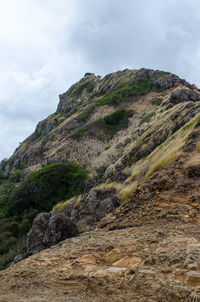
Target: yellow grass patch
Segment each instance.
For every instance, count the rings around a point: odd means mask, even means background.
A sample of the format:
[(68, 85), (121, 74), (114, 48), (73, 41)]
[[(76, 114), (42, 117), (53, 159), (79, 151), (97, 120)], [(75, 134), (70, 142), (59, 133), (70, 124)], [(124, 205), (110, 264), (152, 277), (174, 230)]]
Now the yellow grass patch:
[(123, 186), (123, 184), (114, 182), (110, 183), (104, 183), (99, 185), (93, 188), (96, 190), (110, 189), (113, 188), (117, 190), (121, 190)]
[(57, 204), (53, 207), (53, 210), (58, 211), (63, 210), (70, 202), (76, 198), (76, 197), (77, 196), (73, 197), (72, 198), (65, 201), (66, 202), (61, 202)]
[(120, 192), (121, 197), (124, 202), (128, 201), (131, 196), (135, 191), (137, 187), (137, 182), (134, 182), (130, 184), (125, 186)]
[(196, 151), (200, 153), (200, 140), (198, 143), (197, 141), (196, 147)]

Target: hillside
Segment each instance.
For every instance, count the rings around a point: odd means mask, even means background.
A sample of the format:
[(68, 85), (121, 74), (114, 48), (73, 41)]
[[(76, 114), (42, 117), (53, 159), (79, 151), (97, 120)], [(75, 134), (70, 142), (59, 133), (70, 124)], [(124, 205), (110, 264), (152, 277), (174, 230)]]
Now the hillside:
[[(33, 134), (20, 144), (12, 156), (1, 163), (0, 207), (1, 222), (0, 253), (0, 268), (6, 268), (17, 254), (23, 254), (20, 259), (30, 256), (0, 273), (1, 281), (0, 288), (2, 295), (1, 301), (49, 301), (50, 296), (56, 301), (129, 301), (200, 301), (199, 205), (200, 199), (200, 91), (191, 84), (171, 73), (146, 69), (134, 70), (127, 69), (110, 74), (103, 78), (90, 74), (84, 77), (60, 97), (57, 111), (38, 124)], [(50, 212), (45, 214), (36, 215), (42, 212)], [(27, 250), (26, 242), (28, 231)]]

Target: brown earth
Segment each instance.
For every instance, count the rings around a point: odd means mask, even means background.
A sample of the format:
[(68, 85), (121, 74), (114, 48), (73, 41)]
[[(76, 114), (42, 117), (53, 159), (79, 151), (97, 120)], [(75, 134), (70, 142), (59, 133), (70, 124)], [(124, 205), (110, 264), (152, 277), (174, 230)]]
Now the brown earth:
[[(147, 190), (147, 183), (142, 186), (132, 200), (118, 208), (115, 212), (103, 218), (95, 230), (83, 233), (79, 237), (68, 239), (52, 247), (30, 257), (12, 266), (4, 271), (0, 272), (0, 302), (26, 301), (35, 302), (57, 301), (61, 302), (90, 301), (99, 302), (116, 301), (155, 301), (200, 301), (200, 230), (199, 225), (200, 217), (199, 213), (200, 205), (200, 188), (198, 179), (188, 179), (178, 188), (174, 177), (174, 186), (167, 190), (163, 190), (158, 184), (158, 179), (162, 179), (160, 174), (159, 177), (150, 179), (152, 189)], [(173, 173), (171, 168), (161, 173), (167, 180), (167, 174)], [(139, 202), (140, 197), (143, 201)]]

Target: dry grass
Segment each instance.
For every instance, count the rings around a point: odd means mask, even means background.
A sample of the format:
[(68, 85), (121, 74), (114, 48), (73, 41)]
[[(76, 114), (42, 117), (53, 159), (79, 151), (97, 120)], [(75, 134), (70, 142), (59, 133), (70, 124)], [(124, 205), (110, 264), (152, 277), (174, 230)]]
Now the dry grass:
[(182, 147), (183, 147), (188, 136), (191, 132), (193, 129), (192, 127), (183, 132), (180, 128), (173, 137), (169, 137), (166, 141), (155, 149), (150, 155), (143, 159), (135, 163), (134, 164), (131, 168), (132, 169), (131, 176), (126, 180), (126, 184), (132, 180), (136, 180), (139, 182), (143, 182), (143, 181), (148, 179), (151, 175), (157, 171), (167, 167), (182, 153)]
[(196, 151), (200, 153), (200, 140), (198, 143), (197, 141), (196, 147)]
[(93, 188), (93, 189), (98, 190), (111, 189), (113, 188), (119, 191), (120, 190), (123, 188), (123, 184), (114, 182), (110, 183), (103, 183)]
[(176, 147), (175, 150), (171, 150), (165, 154), (153, 165), (151, 167), (148, 171), (145, 178), (148, 179), (151, 175), (157, 171), (162, 170), (164, 168), (168, 167), (170, 163), (171, 163), (181, 154), (180, 150), (176, 150)]
[(191, 158), (187, 161), (184, 167), (184, 169), (188, 176), (191, 177), (200, 176), (200, 154), (196, 153), (198, 154), (193, 154)]
[(62, 210), (72, 201), (76, 198), (76, 197), (76, 196), (69, 199), (64, 202), (61, 202), (57, 204), (53, 207), (53, 210), (58, 211)]
[(137, 187), (137, 182), (133, 182), (133, 183), (126, 185), (120, 192), (121, 197), (124, 202), (128, 201), (131, 196), (135, 191)]
[(79, 195), (77, 199), (75, 204), (74, 205), (74, 209), (78, 208), (79, 205), (82, 199), (82, 195)]

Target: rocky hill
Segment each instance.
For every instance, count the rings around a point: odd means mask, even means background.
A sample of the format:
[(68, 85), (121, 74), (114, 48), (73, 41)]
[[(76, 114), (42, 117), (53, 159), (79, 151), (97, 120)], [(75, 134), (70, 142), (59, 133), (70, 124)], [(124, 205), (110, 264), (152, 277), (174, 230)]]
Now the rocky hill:
[[(134, 70), (126, 70), (110, 74), (103, 78), (89, 73), (60, 97), (57, 111), (38, 124), (34, 133), (19, 146), (9, 160), (5, 160), (1, 162), (0, 213), (1, 217), (0, 256), (1, 267), (5, 268), (15, 258), (15, 262), (23, 258), (27, 258), (1, 272), (1, 301), (49, 301), (49, 297), (56, 301), (126, 301), (200, 301), (200, 239), (199, 235), (200, 179), (200, 90), (171, 73), (146, 69)], [(29, 231), (26, 250), (26, 236)]]

